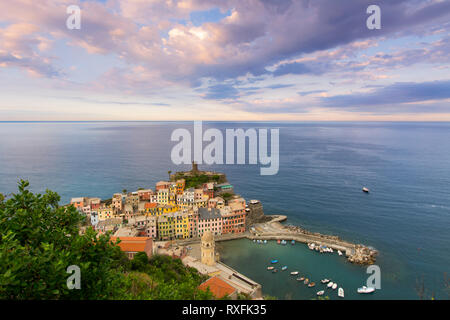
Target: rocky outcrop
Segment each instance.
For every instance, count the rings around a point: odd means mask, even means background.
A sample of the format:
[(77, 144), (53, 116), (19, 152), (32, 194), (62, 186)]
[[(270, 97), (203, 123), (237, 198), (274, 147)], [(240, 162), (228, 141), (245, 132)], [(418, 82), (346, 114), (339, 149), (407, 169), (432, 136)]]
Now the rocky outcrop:
[(356, 245), (354, 251), (348, 258), (348, 262), (349, 261), (353, 263), (365, 265), (369, 265), (375, 263), (378, 252), (377, 251), (361, 245)]

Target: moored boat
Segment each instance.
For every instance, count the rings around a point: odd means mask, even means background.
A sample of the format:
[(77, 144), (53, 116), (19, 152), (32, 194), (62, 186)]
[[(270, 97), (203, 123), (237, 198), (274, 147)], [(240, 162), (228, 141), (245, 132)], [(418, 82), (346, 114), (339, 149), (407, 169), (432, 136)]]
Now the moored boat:
[(375, 288), (371, 287), (368, 287), (364, 286), (362, 287), (357, 289), (357, 292), (361, 294), (366, 294), (371, 293), (375, 291)]
[(337, 283), (334, 283), (332, 287), (332, 288), (334, 291), (337, 287)]
[(299, 272), (298, 271), (294, 271), (289, 274), (293, 275), (298, 275)]
[(325, 284), (329, 282), (331, 280), (327, 279), (323, 279), (322, 278), (321, 283)]
[(314, 287), (315, 286), (315, 282), (312, 282), (308, 284), (308, 287)]
[(303, 281), (304, 281), (305, 277), (301, 277), (296, 280)]
[(339, 249), (338, 251), (338, 255), (341, 256), (343, 255), (341, 251)]
[(371, 192), (370, 191), (368, 188), (364, 187), (362, 189), (363, 192), (367, 193)]
[(288, 267), (287, 266), (283, 266), (281, 270), (283, 271), (287, 270)]
[(343, 288), (340, 287), (338, 290), (338, 296), (342, 298), (344, 298), (344, 292)]
[(272, 270), (275, 268), (273, 266), (269, 266), (268, 268), (267, 266), (267, 270)]
[(282, 245), (286, 245), (288, 243), (284, 240), (282, 240), (281, 243)]
[(295, 240), (291, 240), (291, 244), (294, 245), (295, 244)]
[(332, 287), (334, 283), (333, 282), (329, 282), (327, 285), (328, 288), (331, 288)]
[(319, 296), (322, 296), (324, 294), (324, 290), (321, 290), (316, 293), (318, 297)]
[(264, 244), (268, 243), (267, 242), (267, 240), (264, 240)]
[(274, 259), (275, 260), (271, 260), (272, 265), (273, 264), (278, 263), (278, 260)]
[(281, 244), (279, 243), (281, 242), (279, 238), (277, 241), (277, 244)]

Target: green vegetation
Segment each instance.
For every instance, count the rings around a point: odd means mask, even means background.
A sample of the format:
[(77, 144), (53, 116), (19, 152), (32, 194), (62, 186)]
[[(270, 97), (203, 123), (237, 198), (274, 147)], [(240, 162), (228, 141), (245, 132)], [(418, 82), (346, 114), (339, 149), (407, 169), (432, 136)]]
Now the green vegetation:
[[(99, 235), (89, 226), (84, 234), (80, 234), (79, 227), (85, 218), (72, 206), (62, 207), (58, 205), (60, 198), (58, 194), (48, 190), (43, 194), (34, 194), (27, 190), (29, 183), (22, 180), (19, 184), (19, 192), (5, 201), (0, 201), (0, 299), (212, 299), (211, 293), (198, 290), (198, 285), (205, 280), (196, 270), (182, 265), (181, 260), (163, 256), (155, 256), (149, 260), (145, 254), (137, 254), (131, 262), (117, 245), (111, 243), (109, 235)], [(67, 281), (70, 276), (66, 271), (71, 264), (79, 266), (81, 273), (81, 289), (68, 289)]]
[(191, 176), (185, 175), (182, 173), (177, 173), (175, 176), (175, 180), (181, 179), (185, 179), (185, 188), (187, 189), (193, 187), (195, 188), (200, 186), (205, 183), (211, 182), (215, 182), (219, 183), (223, 179), (221, 175), (210, 175), (202, 174)]
[(230, 200), (233, 196), (233, 194), (229, 193), (223, 193), (219, 196), (221, 197), (226, 201)]

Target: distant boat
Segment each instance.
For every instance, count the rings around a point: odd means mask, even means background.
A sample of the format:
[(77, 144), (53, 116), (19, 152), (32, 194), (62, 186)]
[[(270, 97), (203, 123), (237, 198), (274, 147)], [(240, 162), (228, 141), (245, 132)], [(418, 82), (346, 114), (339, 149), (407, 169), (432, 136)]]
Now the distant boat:
[(332, 288), (334, 291), (337, 287), (337, 283), (334, 283), (332, 287)]
[(330, 288), (335, 284), (333, 282), (329, 282), (327, 285), (328, 288)]
[(370, 191), (368, 188), (364, 187), (362, 189), (363, 192), (367, 193), (371, 192)]
[(329, 282), (331, 280), (327, 279), (322, 279), (321, 282), (322, 283), (324, 284)]
[(277, 241), (277, 244), (281, 244), (279, 243), (281, 242), (279, 238)]
[(278, 260), (274, 260), (276, 259), (272, 260), (271, 261), (272, 264), (278, 263)]
[(255, 238), (254, 240), (253, 238), (253, 242), (256, 242)]
[(256, 204), (259, 203), (259, 200), (250, 200), (251, 205), (252, 204)]
[(269, 266), (268, 268), (267, 266), (267, 270), (272, 270), (275, 268), (273, 266)]
[(324, 290), (321, 290), (316, 293), (318, 297), (319, 296), (322, 296), (324, 294)]
[(341, 256), (344, 254), (339, 250), (338, 251), (338, 255)]
[(312, 282), (308, 284), (308, 287), (314, 287), (315, 286), (315, 282)]
[(301, 277), (296, 280), (300, 281), (304, 281), (305, 277)]
[(344, 292), (343, 288), (340, 287), (338, 290), (338, 296), (342, 298), (344, 298)]
[(375, 288), (371, 287), (368, 287), (364, 286), (362, 287), (357, 289), (357, 292), (361, 294), (366, 294), (371, 293), (375, 291)]
[(281, 270), (283, 271), (287, 270), (288, 267), (287, 266), (283, 266)]
[(288, 243), (284, 240), (282, 240), (281, 243), (282, 245), (286, 245)]
[(264, 244), (268, 243), (267, 242), (267, 240), (264, 240)]
[(293, 246), (295, 244), (295, 240), (292, 240), (291, 243)]
[(289, 274), (293, 275), (297, 275), (300, 273), (298, 271), (294, 271)]

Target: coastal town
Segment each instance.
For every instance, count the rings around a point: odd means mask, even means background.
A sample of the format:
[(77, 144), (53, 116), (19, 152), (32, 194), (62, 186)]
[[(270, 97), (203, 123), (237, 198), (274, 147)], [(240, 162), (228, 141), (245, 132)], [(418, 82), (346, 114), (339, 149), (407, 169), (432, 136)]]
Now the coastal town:
[(154, 190), (141, 188), (137, 191), (116, 193), (109, 199), (103, 200), (99, 198), (82, 197), (72, 198), (70, 204), (86, 217), (87, 224), (93, 227), (99, 234), (110, 233), (112, 241), (120, 240), (118, 244), (131, 260), (137, 252), (144, 252), (150, 257), (154, 254), (162, 254), (181, 259), (184, 265), (197, 269), (201, 274), (208, 275), (209, 279), (198, 288), (203, 290), (210, 289), (217, 298), (228, 296), (235, 299), (239, 294), (254, 299), (262, 299), (262, 286), (221, 262), (219, 255), (215, 248), (215, 241), (221, 241), (245, 238), (261, 243), (273, 240), (286, 244), (286, 240), (308, 244), (310, 250), (312, 244), (316, 244), (315, 250), (322, 253), (336, 250), (341, 255), (345, 254), (349, 262), (368, 265), (375, 262), (376, 250), (342, 240), (337, 237), (310, 232), (299, 227), (280, 224), (288, 217), (281, 215), (265, 215), (260, 201), (254, 200), (247, 201), (242, 197), (234, 193), (233, 187), (228, 181), (225, 174), (211, 171), (200, 171), (197, 164), (193, 161), (191, 171), (169, 173), (169, 181), (158, 181)]

